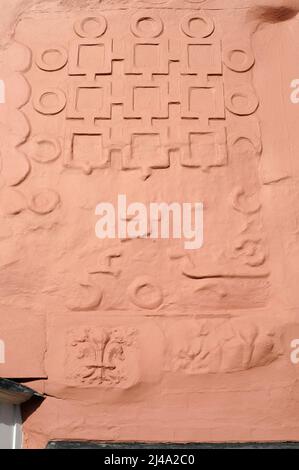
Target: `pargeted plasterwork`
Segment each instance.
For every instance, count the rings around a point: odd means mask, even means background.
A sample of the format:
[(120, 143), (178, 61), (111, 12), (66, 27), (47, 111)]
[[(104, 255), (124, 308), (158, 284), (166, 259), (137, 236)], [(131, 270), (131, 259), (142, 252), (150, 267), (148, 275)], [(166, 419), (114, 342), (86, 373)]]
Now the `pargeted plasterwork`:
[[(112, 311), (160, 314), (172, 312), (217, 314), (228, 311), (267, 307), (269, 290), (269, 257), (263, 221), (258, 168), (262, 147), (258, 116), (259, 99), (252, 84), (252, 72), (255, 62), (249, 38), (230, 35), (230, 21), (225, 12), (200, 9), (198, 2), (187, 9), (139, 8), (108, 11), (100, 10), (57, 18), (60, 34), (55, 36), (55, 23), (48, 17), (43, 25), (30, 17), (18, 26), (15, 43), (10, 47), (11, 79), (9, 87), (9, 118), (17, 123), (2, 153), (2, 211), (4, 217), (16, 220), (29, 213), (33, 224), (50, 234), (54, 227), (78, 227), (86, 237), (85, 246), (72, 234), (67, 248), (63, 231), (56, 230), (55, 247), (58, 255), (53, 268), (59, 302), (67, 312), (106, 312)], [(146, 202), (167, 196), (171, 201), (177, 197), (204, 201), (206, 209), (206, 243), (200, 252), (184, 251), (179, 241), (171, 240), (167, 244), (125, 239), (101, 244), (93, 238), (94, 208), (98, 200), (97, 189), (101, 198), (132, 190), (130, 195)], [(66, 346), (67, 364), (66, 369), (69, 380), (89, 385), (115, 386), (127, 380), (126, 358), (134, 349), (133, 336), (120, 327), (115, 329), (104, 328), (73, 331)], [(249, 327), (249, 341), (237, 332), (245, 356), (218, 363), (214, 356), (214, 323), (205, 334), (199, 321), (199, 347), (190, 345), (191, 352), (179, 344), (171, 354), (171, 367), (211, 372), (237, 371), (268, 364), (278, 357), (275, 351), (275, 338), (271, 332), (260, 333), (258, 326)], [(227, 347), (234, 330), (233, 322), (228, 320), (217, 332), (218, 356), (225, 357)], [(31, 32), (41, 37), (37, 48)], [(73, 255), (67, 272), (64, 266), (70, 258), (68, 252)], [(19, 94), (12, 94), (17, 85)], [(6, 133), (11, 126), (8, 120)], [(52, 286), (43, 290), (51, 292)]]

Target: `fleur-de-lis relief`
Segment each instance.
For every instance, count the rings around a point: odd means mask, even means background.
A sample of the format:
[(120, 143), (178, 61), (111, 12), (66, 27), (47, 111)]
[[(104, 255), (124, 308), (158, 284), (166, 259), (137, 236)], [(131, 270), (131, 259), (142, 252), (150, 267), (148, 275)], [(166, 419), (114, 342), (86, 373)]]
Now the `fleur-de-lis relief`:
[(100, 384), (106, 382), (119, 383), (123, 377), (119, 367), (120, 361), (125, 361), (126, 354), (126, 348), (133, 344), (134, 332), (130, 330), (126, 330), (114, 328), (100, 328), (95, 330), (85, 330), (80, 334), (75, 334), (70, 342), (71, 348), (75, 349), (76, 360), (80, 360), (80, 365), (78, 370), (75, 375), (84, 382), (88, 381)]

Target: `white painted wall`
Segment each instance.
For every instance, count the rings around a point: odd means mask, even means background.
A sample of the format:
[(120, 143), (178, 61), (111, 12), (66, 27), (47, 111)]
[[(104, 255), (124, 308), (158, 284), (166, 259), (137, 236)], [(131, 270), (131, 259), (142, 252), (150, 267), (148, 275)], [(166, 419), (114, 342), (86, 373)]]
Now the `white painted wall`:
[(13, 405), (0, 402), (0, 449), (21, 449), (22, 445), (22, 437), (21, 416), (20, 407), (17, 405)]
[(6, 100), (5, 85), (4, 81), (1, 78), (0, 83), (0, 104), (4, 104)]

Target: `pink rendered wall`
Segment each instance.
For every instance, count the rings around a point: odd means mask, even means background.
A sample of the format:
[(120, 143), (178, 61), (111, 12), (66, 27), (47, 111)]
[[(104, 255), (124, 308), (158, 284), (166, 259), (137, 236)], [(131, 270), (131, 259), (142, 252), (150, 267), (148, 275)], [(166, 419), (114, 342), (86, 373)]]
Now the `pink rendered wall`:
[[(206, 441), (299, 440), (298, 364), (293, 360), (291, 343), (299, 337), (298, 242), (299, 106), (293, 98), (291, 85), (299, 76), (299, 18), (296, 14), (297, 2), (238, 0), (145, 0), (124, 2), (67, 0), (1, 0), (0, 41), (0, 130), (1, 136), (0, 223), (0, 339), (5, 346), (4, 360), (0, 362), (0, 376), (35, 380), (29, 384), (47, 397), (37, 409), (24, 407), (25, 448), (44, 447), (50, 439), (81, 439), (127, 441)], [(204, 202), (204, 246), (197, 250), (185, 250), (181, 240), (155, 240), (144, 237), (99, 240), (95, 235), (95, 208), (102, 200), (115, 203), (118, 194), (125, 194), (129, 202)], [(254, 10), (257, 5), (282, 6), (292, 9), (279, 12)]]

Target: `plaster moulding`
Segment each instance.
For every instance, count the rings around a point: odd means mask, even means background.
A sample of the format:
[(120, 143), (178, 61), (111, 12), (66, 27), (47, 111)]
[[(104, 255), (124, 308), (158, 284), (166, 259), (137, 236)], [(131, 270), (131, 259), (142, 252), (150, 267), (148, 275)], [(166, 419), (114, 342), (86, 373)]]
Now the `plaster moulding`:
[[(297, 165), (289, 145), (287, 130), (291, 131), (293, 148), (299, 148), (293, 128), (293, 111), (283, 98), (287, 77), (293, 63), (288, 49), (280, 58), (279, 66), (268, 58), (275, 54), (282, 33), (290, 44), (292, 31), (284, 24), (263, 26), (248, 17), (248, 11), (260, 2), (176, 1), (129, 2), (125, 3), (65, 1), (13, 2), (4, 7), (1, 58), (0, 129), (1, 143), (0, 206), (1, 215), (0, 242), (2, 250), (0, 265), (1, 313), (0, 344), (5, 344), (7, 362), (0, 364), (1, 376), (44, 379), (43, 389), (48, 397), (25, 421), (25, 447), (44, 446), (48, 440), (61, 438), (99, 440), (291, 440), (298, 436), (296, 367), (290, 360), (290, 337), (296, 334), (298, 297), (297, 281), (298, 247), (296, 220)], [(118, 194), (126, 194), (128, 201), (155, 201), (204, 202), (205, 211), (205, 241), (202, 250), (185, 251), (180, 240), (122, 239), (100, 241), (94, 236), (95, 208), (100, 201), (115, 201)], [(280, 97), (274, 103), (270, 91)], [(275, 43), (268, 52), (265, 45)]]

